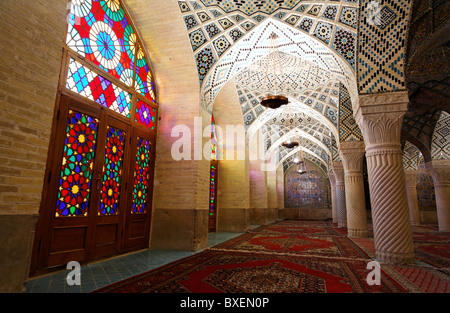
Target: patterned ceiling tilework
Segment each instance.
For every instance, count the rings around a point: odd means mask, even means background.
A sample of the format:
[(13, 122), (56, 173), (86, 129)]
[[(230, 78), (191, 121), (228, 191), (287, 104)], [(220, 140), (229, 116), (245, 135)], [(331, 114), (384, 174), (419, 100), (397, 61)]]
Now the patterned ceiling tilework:
[(200, 81), (202, 81), (206, 75), (206, 74), (211, 67), (215, 62), (215, 58), (210, 46), (208, 46), (203, 49), (195, 56), (198, 70), (199, 76)]
[(313, 35), (321, 40), (327, 44), (329, 44), (332, 36), (333, 30), (333, 25), (329, 23), (322, 22), (318, 22), (314, 32)]
[(436, 31), (440, 29), (449, 22), (450, 16), (450, 2), (443, 0), (439, 1), (421, 0), (415, 0), (413, 6), (413, 12), (412, 12), (408, 42), (408, 62), (411, 62), (418, 50), (426, 43), (427, 39), (432, 37)]
[(450, 114), (444, 111), (442, 111), (439, 119), (434, 131), (431, 153), (432, 155), (432, 159), (450, 159)]
[[(277, 86), (282, 86), (285, 94), (301, 102), (306, 104), (329, 120), (333, 125), (337, 126), (338, 114), (337, 108), (338, 104), (339, 84), (326, 72), (308, 62), (302, 60), (297, 57), (280, 52), (281, 62), (284, 69), (283, 74), (283, 80), (277, 82)], [(246, 130), (255, 120), (251, 116), (259, 117), (267, 109), (259, 105), (262, 96), (261, 92), (264, 88), (264, 82), (268, 92), (274, 93), (274, 74), (269, 74), (265, 79), (265, 73), (267, 62), (267, 57), (257, 61), (246, 69), (235, 76), (235, 84), (238, 91), (242, 112), (245, 116), (249, 110), (253, 110), (253, 115), (249, 114), (248, 119), (244, 119)]]
[(223, 54), (231, 45), (227, 38), (224, 36), (222, 36), (217, 39), (213, 41), (213, 45), (215, 48), (219, 56)]
[(277, 152), (277, 163), (285, 156), (289, 153), (295, 149), (288, 149), (276, 143), (279, 141), (283, 141), (289, 138), (294, 139), (299, 142), (299, 144), (303, 150), (307, 150), (308, 151), (321, 160), (324, 164), (328, 164), (330, 157), (325, 149), (320, 145), (309, 139), (305, 137), (296, 137), (292, 134), (296, 134), (293, 132), (291, 132), (292, 135), (287, 134), (282, 137), (272, 144), (274, 145), (268, 148), (268, 153)]
[[(316, 157), (307, 151), (303, 150), (303, 154), (304, 158), (312, 162), (318, 166), (327, 174), (328, 172), (328, 167), (324, 164), (322, 160)], [(297, 154), (296, 152), (292, 152), (284, 156), (280, 161), (279, 164), (283, 164), (283, 171), (286, 172), (290, 167), (294, 165), (293, 161)]]
[(191, 43), (193, 51), (195, 51), (202, 45), (207, 41), (207, 40), (201, 29), (197, 29), (189, 34), (189, 36)]
[(346, 7), (344, 6), (339, 17), (339, 22), (347, 25), (352, 27), (353, 28), (357, 29), (358, 17), (358, 12), (357, 8), (351, 7)]
[(393, 91), (406, 89), (404, 69), (405, 70), (406, 35), (408, 31), (408, 22), (412, 0), (406, 0), (402, 1), (394, 0), (360, 0), (360, 9), (361, 15), (359, 19), (360, 23), (359, 32), (359, 40), (361, 44), (359, 50), (357, 70), (359, 94), (362, 94)]
[(199, 0), (206, 6), (218, 6), (227, 13), (237, 11), (241, 12), (247, 15), (252, 15), (255, 13), (261, 13), (270, 14), (274, 13), (277, 9), (291, 9), (296, 6), (299, 0), (237, 0)]
[(418, 148), (408, 141), (406, 141), (406, 142), (403, 149), (403, 164), (404, 170), (418, 170), (419, 162), (421, 155), (420, 151)]
[(441, 115), (441, 110), (436, 109), (430, 110), (415, 110), (411, 106), (406, 113), (403, 120), (402, 127), (402, 133), (408, 134), (410, 137), (414, 137), (414, 139), (419, 141), (424, 147), (427, 151), (422, 151), (426, 158), (428, 163), (428, 158), (431, 157), (431, 153), (433, 137), (434, 131), (437, 125), (439, 119)]
[[(186, 26), (189, 33), (198, 29), (207, 37), (205, 41), (195, 41), (190, 37), (194, 52), (207, 46), (213, 47), (212, 49), (215, 59), (219, 60), (225, 57), (224, 50), (217, 50), (212, 41), (216, 39), (219, 34), (224, 36), (232, 45), (254, 30), (258, 24), (269, 21), (270, 16), (284, 25), (295, 28), (328, 46), (331, 50), (335, 49), (339, 57), (334, 55), (311, 40), (294, 40), (295, 32), (287, 32), (278, 24), (278, 29), (285, 33), (281, 36), (287, 38), (288, 43), (287, 50), (297, 50), (296, 54), (314, 62), (322, 68), (333, 73), (348, 84), (352, 84), (353, 77), (352, 70), (355, 71), (356, 56), (348, 53), (351, 49), (352, 40), (336, 42), (336, 38), (340, 39), (346, 34), (347, 38), (356, 37), (356, 32), (354, 22), (357, 18), (357, 1), (334, 1), (330, 0), (314, 1), (295, 1), (265, 0), (257, 1), (233, 0), (199, 1), (178, 1)], [(240, 69), (244, 60), (249, 63), (265, 54), (268, 46), (260, 33), (244, 44), (243, 49), (259, 50), (254, 54), (240, 50), (232, 55), (238, 59), (229, 58), (224, 62), (229, 67), (227, 72), (224, 68), (220, 69), (219, 74), (228, 79)], [(213, 73), (214, 77), (208, 79), (211, 90), (203, 88), (209, 95), (206, 100), (206, 109), (217, 93), (215, 89), (220, 89), (222, 82), (216, 82), (218, 73)], [(199, 74), (201, 84), (206, 82), (203, 72)], [(335, 33), (338, 25), (341, 30), (340, 36), (336, 37)], [(350, 65), (350, 70), (341, 64), (342, 60)], [(352, 95), (356, 93), (356, 81), (355, 86), (351, 91)], [(226, 51), (230, 54), (230, 48)], [(313, 56), (315, 50), (317, 56)]]
[(347, 60), (347, 61), (352, 67), (355, 71), (356, 41), (357, 43), (356, 33), (350, 32), (345, 29), (338, 27), (335, 33), (332, 46), (341, 56)]
[(310, 122), (306, 121), (311, 117), (300, 117), (296, 116), (286, 122), (283, 116), (280, 121), (267, 123), (265, 126), (267, 130), (266, 133), (266, 148), (271, 150), (272, 144), (280, 143), (288, 138), (304, 138), (315, 144), (319, 148), (324, 151), (327, 155), (331, 156), (331, 152), (332, 148), (331, 144), (332, 138), (328, 130), (325, 129), (321, 123), (317, 121)]
[(340, 93), (339, 116), (339, 137), (340, 142), (351, 141), (363, 141), (363, 137), (361, 132), (354, 118), (351, 100), (347, 88), (343, 85), (341, 85)]

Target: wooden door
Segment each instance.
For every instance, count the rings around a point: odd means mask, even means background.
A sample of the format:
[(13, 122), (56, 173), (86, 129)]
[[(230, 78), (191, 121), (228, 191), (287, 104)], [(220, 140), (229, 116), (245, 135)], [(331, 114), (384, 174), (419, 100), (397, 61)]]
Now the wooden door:
[(139, 128), (133, 130), (131, 158), (130, 162), (131, 166), (130, 170), (128, 174), (129, 184), (127, 207), (125, 211), (126, 220), (125, 222), (123, 247), (125, 251), (134, 250), (147, 247), (150, 233), (153, 184), (155, 140), (154, 135)]
[[(32, 269), (40, 269), (66, 264), (70, 261), (82, 262), (148, 246), (150, 227), (151, 206), (155, 139), (153, 134), (138, 126), (133, 126), (125, 121), (109, 110), (91, 105), (67, 96), (61, 96), (58, 114), (49, 155), (47, 182), (45, 186), (40, 218), (36, 234), (39, 243), (37, 247), (37, 263), (32, 265)], [(137, 213), (133, 214), (132, 209), (138, 206)], [(143, 160), (137, 158), (143, 158), (143, 148), (145, 153)]]

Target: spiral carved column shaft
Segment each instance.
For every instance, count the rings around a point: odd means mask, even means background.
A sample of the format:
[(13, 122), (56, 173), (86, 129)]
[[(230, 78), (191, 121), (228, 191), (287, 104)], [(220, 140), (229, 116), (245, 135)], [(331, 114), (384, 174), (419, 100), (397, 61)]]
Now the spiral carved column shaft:
[(402, 121), (409, 100), (406, 92), (398, 92), (394, 93), (360, 96), (355, 118), (364, 136), (371, 202), (375, 244), (377, 260), (381, 262), (394, 263), (411, 263), (415, 261), (413, 244), (406, 191), (400, 136)]
[(404, 172), (405, 178), (407, 198), (410, 216), (410, 222), (412, 226), (420, 225), (420, 218), (418, 204), (416, 184), (417, 185), (418, 170), (408, 170)]
[(438, 219), (439, 231), (448, 232), (450, 231), (450, 160), (435, 160), (426, 163), (426, 168), (431, 174), (433, 178), (435, 191), (437, 215)]
[(348, 237), (368, 237), (367, 217), (365, 201), (364, 182), (363, 175), (364, 145), (364, 141), (350, 141), (348, 142), (341, 142), (340, 147), (340, 155), (341, 157), (345, 175), (345, 189), (346, 201)]
[(333, 162), (333, 173), (335, 174), (336, 186), (336, 197), (337, 211), (338, 227), (347, 227), (347, 213), (346, 206), (345, 187), (344, 172), (342, 162)]

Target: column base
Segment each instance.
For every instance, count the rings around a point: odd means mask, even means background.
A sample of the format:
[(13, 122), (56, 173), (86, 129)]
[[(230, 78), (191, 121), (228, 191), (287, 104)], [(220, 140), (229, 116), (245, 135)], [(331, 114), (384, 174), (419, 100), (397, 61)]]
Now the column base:
[(338, 227), (342, 228), (346, 228), (347, 227), (347, 223), (345, 222), (338, 222)]
[(414, 264), (415, 262), (415, 257), (413, 252), (411, 253), (401, 253), (395, 252), (381, 251), (377, 251), (376, 253), (376, 257), (377, 261), (392, 264)]
[(355, 238), (367, 238), (368, 236), (368, 231), (363, 229), (348, 229), (348, 237)]
[(439, 232), (450, 232), (450, 227), (439, 227)]

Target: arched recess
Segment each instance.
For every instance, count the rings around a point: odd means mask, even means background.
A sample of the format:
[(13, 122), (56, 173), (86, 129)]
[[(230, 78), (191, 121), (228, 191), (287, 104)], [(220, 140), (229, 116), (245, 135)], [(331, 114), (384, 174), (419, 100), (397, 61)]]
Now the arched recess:
[(286, 217), (291, 217), (305, 219), (326, 219), (331, 217), (331, 212), (329, 202), (330, 198), (330, 194), (328, 178), (324, 171), (314, 163), (306, 159), (306, 163), (307, 173), (303, 175), (298, 174), (295, 164), (285, 166), (284, 179), (284, 197), (285, 205), (280, 214)]
[(31, 266), (32, 273), (40, 269), (64, 265), (71, 261), (85, 262), (98, 258), (114, 255), (148, 247), (152, 212), (153, 178), (156, 149), (156, 136), (158, 108), (152, 70), (147, 53), (126, 10), (120, 1), (72, 1), (70, 5), (65, 36), (62, 47), (62, 64), (51, 137), (51, 146), (49, 150), (39, 220), (37, 226)]

